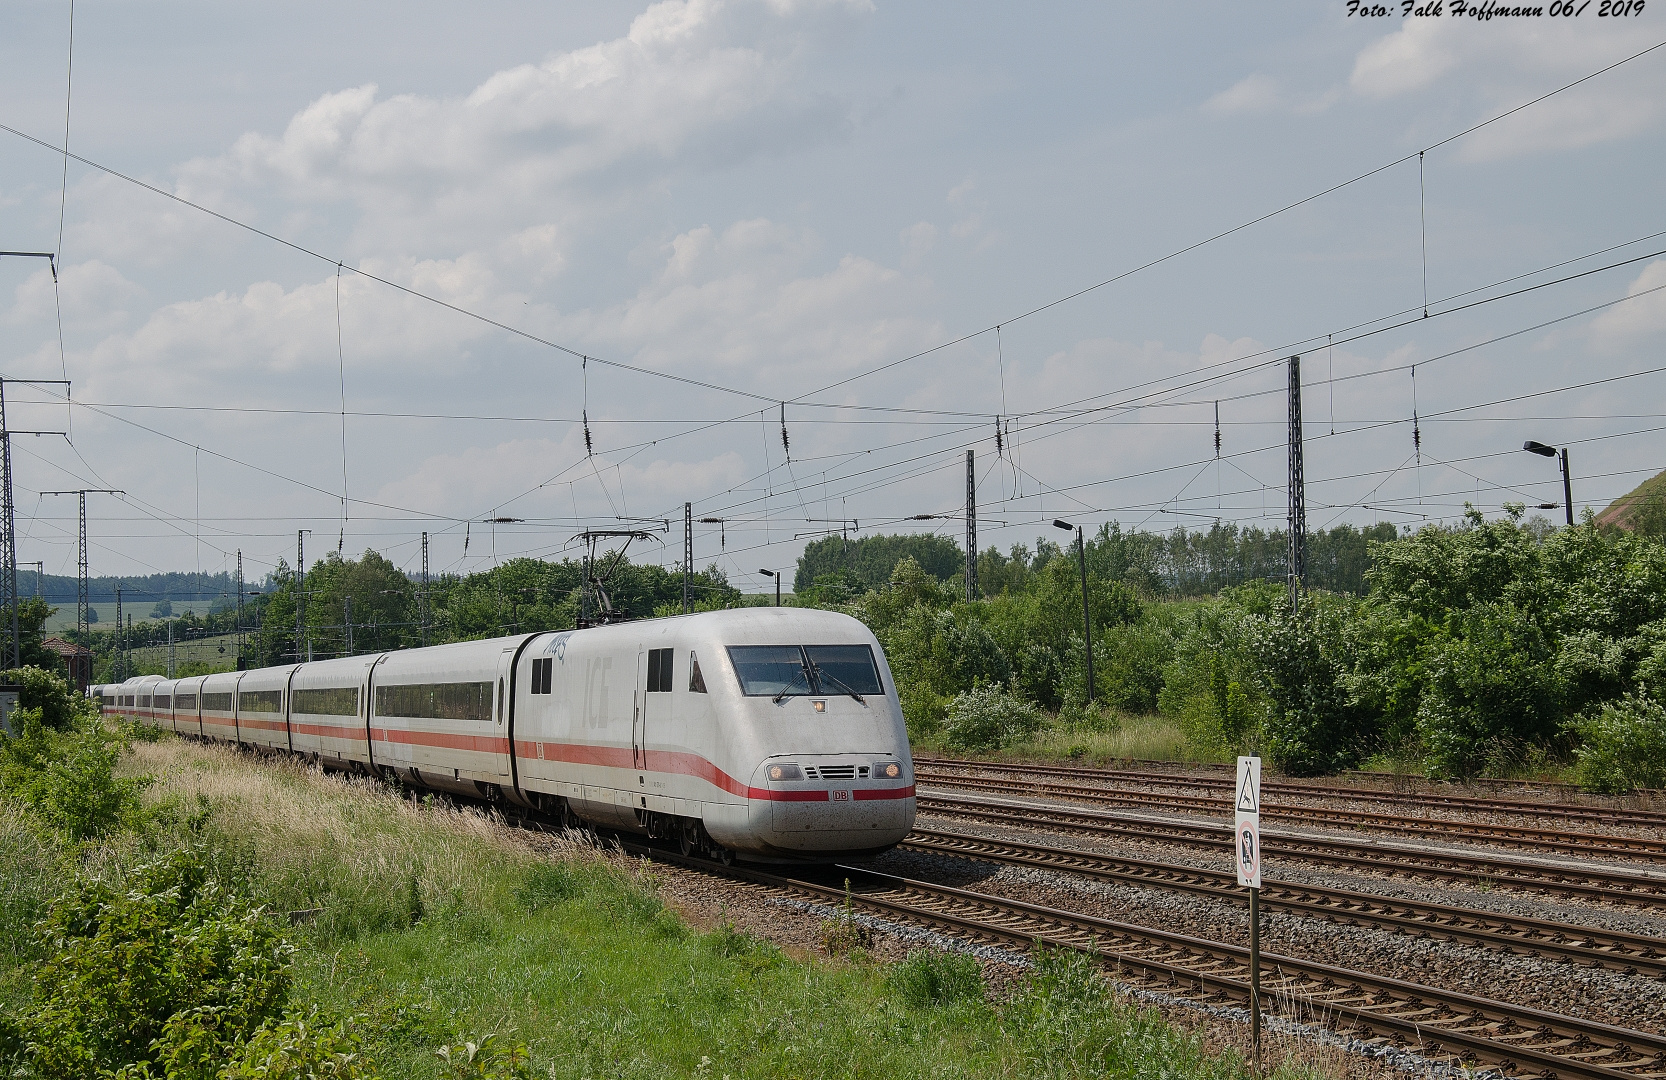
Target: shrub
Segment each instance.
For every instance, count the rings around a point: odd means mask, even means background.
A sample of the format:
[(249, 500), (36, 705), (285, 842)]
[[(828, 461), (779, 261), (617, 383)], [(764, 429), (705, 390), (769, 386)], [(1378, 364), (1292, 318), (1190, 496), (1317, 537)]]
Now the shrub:
[(154, 1063), (169, 1077), (214, 1076), (196, 1071), (231, 1058), (229, 1051), (281, 1011), (289, 989), (288, 960), (291, 949), (262, 909), (250, 907), (216, 879), (203, 852), (187, 848), (135, 869), (121, 889), (83, 878), (54, 907), (38, 929), (46, 955), (33, 979), (34, 1007), (17, 1026), (32, 1074), (46, 1080), (70, 1080), (130, 1067), (130, 1076), (144, 1076)]
[(892, 966), (885, 976), (885, 985), (909, 1005), (918, 1008), (948, 1006), (964, 1001), (981, 1001), (984, 997), (984, 986), (978, 962), (969, 954), (929, 949), (912, 951), (905, 960)]
[(1041, 727), (1041, 716), (1035, 707), (999, 686), (987, 685), (957, 695), (950, 705), (945, 731), (946, 741), (955, 749), (974, 752), (998, 749), (1029, 737)]
[(17, 737), (0, 736), (0, 791), (25, 801), (47, 823), (76, 842), (94, 838), (120, 823), (137, 821), (141, 813), (139, 796), (149, 779), (116, 777), (114, 769), (123, 749), (121, 741), (95, 720), (61, 731), (50, 730), (38, 708), (20, 708), (12, 719), (21, 729)]
[(532, 1080), (533, 1074), (530, 1067), (530, 1053), (527, 1045), (502, 1038), (495, 1033), (486, 1035), (477, 1042), (465, 1039), (437, 1050), (436, 1055), (446, 1066), (445, 1075), (456, 1080)]
[(1635, 788), (1666, 788), (1666, 707), (1644, 696), (1628, 694), (1618, 701), (1606, 705), (1598, 716), (1572, 725), (1583, 743), (1576, 751), (1576, 773), (1579, 784), (1584, 790), (1606, 794), (1620, 794)]
[(1434, 776), (1470, 776), (1527, 742), (1545, 740), (1555, 732), (1559, 715), (1559, 688), (1553, 664), (1553, 643), (1537, 620), (1510, 604), (1483, 604), (1452, 615), (1441, 632), (1426, 649), (1426, 683), (1416, 723)]
[[(1378, 739), (1377, 717), (1359, 706), (1348, 691), (1346, 675), (1352, 667), (1352, 648), (1345, 631), (1356, 605), (1345, 598), (1317, 595), (1310, 597), (1296, 614), (1281, 606), (1248, 622), (1249, 648), (1255, 662), (1255, 677), (1271, 704), (1262, 726), (1265, 749), (1276, 766), (1291, 775), (1304, 776), (1331, 772), (1357, 764)], [(1238, 710), (1229, 680), (1221, 689), (1220, 701), (1228, 711)]]
[(1095, 643), (1096, 690), (1099, 697), (1114, 708), (1131, 713), (1150, 713), (1157, 710), (1158, 698), (1164, 683), (1164, 670), (1174, 656), (1175, 644), (1172, 632), (1166, 627), (1141, 624), (1132, 626), (1110, 628), (1099, 635)]
[(21, 689), (18, 705), (22, 708), (38, 710), (42, 722), (49, 730), (62, 731), (78, 726), (81, 722), (98, 717), (98, 707), (82, 694), (76, 691), (64, 677), (38, 667), (27, 666), (0, 672), (0, 681), (19, 685)]
[(358, 1030), (367, 1018), (359, 1017), (328, 1022), (314, 1011), (304, 1015), (292, 1014), (280, 1022), (264, 1026), (249, 1039), (235, 1059), (219, 1070), (214, 1080), (375, 1080), (377, 1072), (364, 1053)]

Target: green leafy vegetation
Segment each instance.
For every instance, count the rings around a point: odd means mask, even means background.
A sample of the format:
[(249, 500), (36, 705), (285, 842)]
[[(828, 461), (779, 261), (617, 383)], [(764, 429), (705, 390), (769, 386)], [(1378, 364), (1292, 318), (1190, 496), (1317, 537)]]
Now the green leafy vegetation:
[[(1205, 1054), (1201, 1043), (1128, 1004), (1089, 962), (1044, 955), (1010, 995), (988, 995), (976, 960), (924, 950), (891, 970), (874, 964), (864, 935), (834, 960), (801, 960), (726, 921), (702, 933), (671, 912), (653, 867), (596, 846), (514, 832), (481, 813), (360, 779), (341, 778), (173, 738), (98, 742), (101, 767), (124, 747), (109, 780), (125, 786), (124, 809), (69, 830), (34, 792), (55, 759), (24, 747), (44, 738), (87, 738), (85, 719), (69, 688), (57, 683), (61, 730), (33, 718), (27, 733), (5, 741), (6, 779), (0, 806), (0, 1068), (21, 1080), (262, 1080), (582, 1076), (845, 1077), (859, 1060), (865, 1073), (903, 1077), (969, 1077), (1040, 1071), (1049, 1076), (1245, 1077), (1237, 1057)], [(849, 905), (837, 923), (861, 926)]]
[(1605, 704), (1598, 715), (1577, 721), (1576, 728), (1582, 744), (1576, 752), (1578, 780), (1586, 790), (1608, 794), (1619, 794), (1634, 788), (1666, 788), (1666, 708), (1656, 701), (1641, 695), (1628, 694), (1618, 701)]

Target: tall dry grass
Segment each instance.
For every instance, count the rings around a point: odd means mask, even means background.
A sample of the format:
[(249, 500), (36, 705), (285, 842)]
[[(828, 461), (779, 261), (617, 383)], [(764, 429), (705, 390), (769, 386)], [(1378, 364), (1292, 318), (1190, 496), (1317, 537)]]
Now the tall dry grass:
[(407, 797), (394, 787), (365, 778), (325, 772), (285, 759), (254, 757), (227, 747), (168, 739), (153, 743), (136, 743), (124, 767), (156, 777), (145, 796), (154, 806), (170, 803), (202, 817), (200, 828), (212, 832), (222, 848), (250, 853), (239, 864), (252, 879), (246, 884), (263, 900), (312, 917), (325, 933), (349, 935), (411, 923), (430, 910), (490, 903), (511, 886), (509, 870), (528, 861), (528, 847), (481, 811), (438, 800)]

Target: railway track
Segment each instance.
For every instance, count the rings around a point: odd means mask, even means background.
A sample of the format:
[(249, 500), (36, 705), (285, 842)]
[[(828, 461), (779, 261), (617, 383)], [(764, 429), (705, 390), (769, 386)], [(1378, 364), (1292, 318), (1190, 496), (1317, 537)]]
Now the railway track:
[[(1333, 1028), (1366, 1043), (1410, 1048), (1427, 1057), (1463, 1065), (1492, 1064), (1508, 1074), (1592, 1080), (1666, 1079), (1666, 1037), (1612, 1026), (1281, 955), (1262, 953), (1263, 1012), (1293, 1005), (1307, 1017), (1326, 1016)], [(626, 851), (835, 907), (846, 903), (894, 922), (926, 927), (974, 941), (1023, 948), (1044, 944), (1090, 953), (1120, 981), (1170, 993), (1179, 992), (1212, 1004), (1244, 1005), (1249, 1001), (1247, 949), (844, 865), (830, 868), (847, 886), (742, 867), (724, 867), (623, 840)]]
[[(1265, 879), (1260, 905), (1329, 922), (1366, 927), (1476, 946), (1515, 955), (1536, 957), (1666, 980), (1666, 941), (1636, 935), (1581, 928), (1559, 923), (1458, 907), (1400, 900), (1346, 890), (1278, 881)], [(1064, 872), (1103, 881), (1201, 896), (1248, 907), (1248, 891), (1237, 885), (1235, 876), (1179, 865), (976, 836), (918, 827), (900, 847), (904, 849), (1016, 866)]]
[[(1666, 827), (1666, 811), (1571, 804), (1532, 803), (1520, 800), (1451, 795), (1437, 792), (1407, 793), (1268, 780), (1263, 787), (1264, 797), (1326, 798), (1421, 808), (1447, 808), (1469, 813), (1490, 813), (1617, 825)], [(1046, 776), (1083, 782), (1112, 783), (1150, 783), (1231, 792), (1234, 782), (1233, 776), (1202, 776), (1152, 771), (1093, 769), (1078, 767), (931, 758), (915, 758), (916, 771), (923, 777), (925, 773), (1003, 772), (1023, 776)]]
[[(1421, 850), (1388, 842), (1314, 837), (1262, 830), (1263, 857), (1281, 857), (1352, 870), (1418, 877), (1472, 886), (1478, 883), (1633, 906), (1666, 907), (1666, 875), (1481, 855)], [(1084, 808), (1007, 802), (933, 792), (919, 794), (917, 804), (922, 811), (968, 818), (1015, 828), (1065, 830), (1101, 836), (1220, 849), (1231, 847), (1231, 832), (1227, 825), (1157, 819)]]
[[(1565, 854), (1586, 858), (1622, 857), (1637, 861), (1666, 865), (1666, 841), (1648, 838), (1558, 831), (1531, 827), (1485, 824), (1317, 807), (1277, 805), (1263, 799), (1261, 818), (1305, 824), (1327, 824), (1408, 837), (1438, 836), (1462, 842)], [(1228, 799), (1178, 795), (1164, 792), (1111, 790), (1045, 780), (1008, 780), (916, 768), (918, 782), (981, 791), (1045, 795), (1116, 807), (1149, 807), (1220, 815), (1227, 807)]]

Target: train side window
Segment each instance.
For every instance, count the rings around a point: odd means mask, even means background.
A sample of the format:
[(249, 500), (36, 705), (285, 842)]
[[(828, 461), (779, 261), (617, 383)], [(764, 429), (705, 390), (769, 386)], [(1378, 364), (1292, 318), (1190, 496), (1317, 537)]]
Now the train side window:
[(546, 695), (551, 693), (553, 658), (534, 658), (532, 667), (530, 692), (535, 695)]
[(554, 657), (544, 658), (541, 682), (541, 693), (549, 696), (552, 692)]
[(504, 703), (504, 680), (500, 677), (498, 685), (497, 720), (500, 725), (503, 721)]
[(690, 657), (689, 682), (689, 692), (705, 694), (707, 690), (696, 654), (691, 650)]
[(674, 661), (674, 650), (670, 648), (650, 650), (648, 657), (647, 692), (671, 693)]

